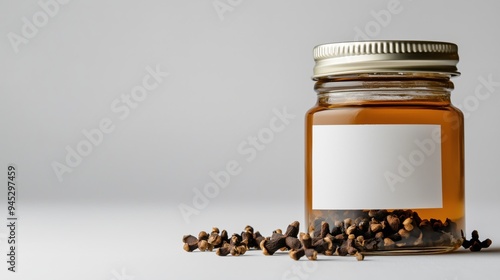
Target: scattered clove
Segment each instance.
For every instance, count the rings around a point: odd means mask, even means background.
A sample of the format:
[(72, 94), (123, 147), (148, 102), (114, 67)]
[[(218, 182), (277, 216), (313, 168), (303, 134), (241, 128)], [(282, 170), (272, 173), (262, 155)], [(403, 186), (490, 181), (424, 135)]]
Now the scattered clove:
[(211, 248), (218, 248), (222, 246), (222, 239), (221, 235), (219, 235), (220, 230), (216, 227), (214, 227), (208, 238), (207, 242), (213, 247)]
[(471, 251), (479, 251), (490, 246), (492, 242), (489, 238), (480, 242), (478, 233), (475, 229), (471, 235), (471, 239), (467, 241), (462, 230), (460, 236), (453, 235), (458, 226), (452, 221), (448, 219), (443, 222), (437, 219), (421, 219), (416, 212), (409, 210), (395, 210), (390, 212), (386, 210), (356, 211), (357, 217), (343, 219), (333, 222), (333, 227), (323, 218), (317, 219), (308, 228), (308, 232), (299, 232), (299, 222), (295, 221), (288, 225), (284, 233), (279, 228), (272, 232), (271, 236), (265, 237), (251, 226), (246, 226), (240, 234), (235, 233), (229, 238), (226, 230), (221, 231), (216, 227), (212, 228), (210, 234), (204, 231), (199, 232), (198, 237), (191, 235), (183, 235), (184, 251), (191, 252), (197, 249), (201, 251), (211, 251), (216, 248), (216, 254), (220, 256), (240, 256), (253, 249), (262, 251), (264, 255), (273, 255), (280, 250), (289, 252), (290, 259), (299, 260), (304, 256), (310, 260), (316, 260), (319, 254), (330, 256), (354, 256), (358, 261), (362, 261), (367, 253), (382, 250), (399, 250), (403, 248), (424, 246), (438, 246), (460, 244)]
[(277, 251), (286, 246), (286, 237), (283, 235), (279, 236), (274, 236), (274, 238), (269, 239), (265, 239), (260, 243), (260, 247), (264, 254), (265, 255), (272, 255)]
[(182, 240), (184, 244), (183, 248), (184, 248), (185, 251), (190, 252), (194, 251), (194, 250), (198, 249), (198, 240), (195, 236), (189, 235), (185, 235)]
[(489, 248), (492, 243), (493, 242), (489, 239), (485, 239), (482, 243), (479, 239), (479, 235), (477, 230), (473, 230), (471, 234), (472, 238), (469, 240), (466, 239), (462, 229), (461, 234), (463, 241), (462, 246), (466, 249), (470, 249), (470, 251), (474, 251), (475, 252), (479, 251), (484, 248)]

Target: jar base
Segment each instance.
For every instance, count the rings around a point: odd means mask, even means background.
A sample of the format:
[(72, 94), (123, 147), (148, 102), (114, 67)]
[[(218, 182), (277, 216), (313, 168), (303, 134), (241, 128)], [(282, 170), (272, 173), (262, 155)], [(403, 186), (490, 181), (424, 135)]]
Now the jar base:
[(364, 255), (379, 256), (384, 256), (407, 255), (420, 255), (440, 254), (449, 253), (454, 251), (460, 248), (461, 244), (457, 244), (459, 245), (453, 247), (445, 246), (424, 247), (404, 248), (385, 249), (381, 250), (373, 251), (369, 251), (363, 252)]

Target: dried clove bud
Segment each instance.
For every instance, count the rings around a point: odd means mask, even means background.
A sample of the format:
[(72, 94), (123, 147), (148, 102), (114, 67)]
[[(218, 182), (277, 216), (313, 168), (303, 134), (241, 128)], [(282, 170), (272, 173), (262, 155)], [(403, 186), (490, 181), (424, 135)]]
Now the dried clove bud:
[(388, 224), (392, 230), (393, 232), (397, 232), (399, 228), (400, 222), (399, 218), (396, 215), (392, 214), (390, 215), (388, 215), (386, 219)]
[(339, 256), (344, 256), (348, 255), (347, 241), (345, 241), (336, 249), (335, 254)]
[(411, 236), (417, 239), (420, 238), (422, 238), (422, 232), (420, 228), (417, 227), (419, 226), (414, 226), (412, 230), (410, 231), (409, 231)]
[(222, 230), (221, 234), (220, 232), (221, 241), (222, 243), (227, 242), (225, 243), (229, 243), (230, 240), (229, 239), (228, 234), (226, 230)]
[(350, 255), (354, 255), (358, 252), (357, 247), (356, 249), (354, 245), (355, 241), (355, 237), (354, 234), (350, 234), (347, 241), (347, 253)]
[(254, 242), (255, 242), (253, 238), (253, 234), (245, 231), (241, 233), (242, 240), (241, 243), (246, 245), (248, 247), (254, 247)]
[(434, 231), (439, 231), (443, 229), (443, 224), (441, 220), (437, 219), (431, 219), (430, 222), (432, 226)]
[(229, 243), (224, 243), (224, 245), (220, 247), (216, 250), (216, 254), (220, 256), (228, 256), (226, 255), (230, 254), (231, 249)]
[(375, 234), (374, 238), (379, 239), (383, 239), (384, 237), (384, 233), (382, 232), (377, 232), (377, 234)]
[(474, 251), (475, 252), (479, 251), (484, 248), (488, 248), (492, 243), (491, 239), (487, 239), (481, 242), (479, 239), (479, 235), (477, 230), (473, 230), (471, 236), (472, 236), (470, 240), (467, 240), (464, 235), (463, 231), (461, 231), (461, 235), (463, 240), (462, 245), (465, 249), (470, 249), (470, 251)]
[(382, 239), (380, 238), (373, 238), (365, 240), (364, 244), (364, 248), (366, 248), (366, 251), (372, 251), (378, 249), (378, 245)]
[(357, 231), (357, 227), (356, 225), (352, 225), (348, 227), (345, 232), (348, 235), (355, 234)]
[(232, 245), (236, 246), (240, 244), (241, 244), (242, 240), (242, 239), (241, 235), (235, 233), (231, 236), (229, 244)]
[(317, 260), (317, 252), (313, 249), (305, 249), (305, 254), (308, 259), (313, 261), (316, 260)]
[(332, 241), (328, 238), (322, 238), (315, 241), (312, 246), (318, 253), (324, 253), (327, 251), (331, 251), (333, 250), (333, 246)]
[[(423, 239), (423, 235), (420, 231), (420, 233), (418, 237), (416, 237), (416, 239), (413, 243), (414, 246), (422, 246), (424, 244)], [(414, 232), (413, 230), (412, 232)]]
[(473, 230), (471, 234), (472, 237), (471, 240), (479, 240), (479, 235), (477, 230)]
[(331, 235), (334, 236), (344, 233), (342, 232), (342, 228), (340, 224), (340, 223), (335, 223), (331, 231), (330, 232)]
[(286, 237), (283, 235), (279, 236), (276, 236), (276, 238), (272, 238), (269, 240), (265, 239), (260, 243), (260, 247), (264, 254), (265, 255), (272, 255), (277, 251), (282, 248), (286, 246)]
[(338, 247), (336, 244), (332, 244), (332, 245), (331, 249), (329, 249), (323, 252), (323, 254), (327, 256), (331, 256), (334, 255)]
[(306, 249), (312, 248), (312, 239), (310, 235), (311, 234), (306, 233), (302, 233), (299, 235), (299, 239), (301, 242), (303, 247)]
[(305, 255), (305, 249), (303, 248), (301, 248), (297, 250), (292, 250), (289, 252), (289, 256), (293, 259), (297, 261), (302, 257)]
[(490, 239), (487, 239), (481, 242), (481, 247), (483, 248), (487, 248), (491, 246), (492, 242)]
[(252, 234), (254, 233), (254, 228), (252, 227), (253, 226), (247, 225), (244, 230), (244, 231), (249, 233)]
[(382, 224), (378, 223), (379, 222), (375, 223), (372, 220), (372, 223), (370, 225), (370, 229), (372, 233), (376, 233), (381, 231), (382, 229)]
[(229, 242), (224, 241), (224, 243), (216, 250), (216, 254), (220, 256), (228, 256), (226, 255), (230, 254), (233, 256), (237, 256), (242, 255), (247, 251), (247, 246), (244, 244), (242, 244), (241, 236), (237, 234), (233, 234)]
[(462, 229), (461, 231), (461, 236), (463, 240), (462, 244), (463, 248), (468, 249), (469, 249), (472, 244), (472, 242), (466, 239), (464, 233)]
[(257, 236), (255, 232), (254, 234), (254, 228), (248, 225), (247, 225), (244, 230), (241, 234), (242, 238), (242, 243), (244, 243), (247, 247), (248, 248), (259, 248), (259, 245), (262, 240), (256, 240), (256, 237), (261, 236), (259, 232), (256, 233), (258, 234)]
[(409, 218), (406, 218), (403, 222), (404, 229), (409, 232), (413, 230), (414, 228), (413, 224), (413, 220), (410, 216)]
[(208, 242), (208, 236), (207, 232), (203, 231), (201, 231), (198, 235), (198, 249), (201, 251), (205, 251), (210, 250), (211, 252), (212, 247)]
[(215, 227), (214, 227), (209, 237), (208, 238), (208, 243), (212, 245), (215, 248), (219, 248), (222, 244), (222, 238), (219, 234), (219, 229)]
[(338, 245), (341, 245), (346, 238), (347, 240), (347, 236), (344, 232), (344, 234), (339, 234), (334, 236), (332, 240), (332, 242)]
[(308, 231), (312, 237), (318, 236), (320, 235), (321, 225), (325, 220), (324, 218), (316, 218), (310, 226)]
[(369, 225), (369, 220), (367, 218), (363, 218), (357, 223), (358, 227), (358, 231), (362, 232), (363, 233), (368, 231), (368, 228), (370, 224)]
[(298, 260), (304, 256), (305, 256), (310, 260), (315, 261), (313, 260), (317, 260), (317, 253), (314, 249), (308, 248), (310, 249), (301, 248), (299, 249), (290, 251), (289, 255), (292, 259), (297, 260)]
[(355, 243), (355, 247), (363, 248), (365, 243), (365, 239), (363, 235), (360, 235), (356, 237)]
[(403, 239), (406, 239), (410, 237), (411, 236), (409, 231), (407, 231), (407, 230), (403, 228), (398, 231), (399, 236)]
[(253, 248), (260, 249), (260, 244), (264, 239), (265, 241), (265, 237), (262, 236), (259, 231), (257, 231), (253, 233), (253, 237), (255, 245), (255, 247)]
[(204, 231), (200, 231), (198, 235), (198, 240), (208, 240), (209, 235), (208, 234), (208, 233)]
[(209, 249), (213, 249), (210, 244), (209, 244), (207, 240), (201, 240), (199, 241), (198, 242), (198, 249), (203, 252), (204, 251), (208, 251)]
[[(410, 210), (394, 210), (390, 212), (386, 210), (373, 210), (369, 211), (346, 211), (335, 217), (317, 219), (310, 227), (311, 233), (299, 233), (299, 222), (295, 221), (288, 225), (284, 234), (280, 229), (275, 230), (270, 237), (266, 238), (248, 224), (240, 234), (234, 234), (229, 238), (226, 230), (221, 231), (215, 226), (209, 234), (202, 230), (197, 237), (188, 234), (183, 237), (184, 250), (191, 252), (197, 249), (201, 251), (210, 251), (217, 248), (216, 254), (220, 256), (232, 255), (237, 256), (244, 254), (250, 249), (262, 249), (265, 255), (272, 255), (279, 250), (290, 250), (290, 258), (297, 260), (304, 256), (312, 260), (316, 260), (318, 252), (329, 256), (335, 254), (340, 256), (353, 255), (359, 260), (363, 260), (366, 252), (381, 250), (395, 250), (408, 247), (443, 246), (455, 245), (462, 240), (464, 248), (474, 251), (479, 251), (484, 248), (488, 248), (492, 243), (490, 238), (480, 242), (478, 232), (473, 230), (471, 240), (466, 240), (462, 231), (462, 239), (456, 236), (457, 224), (447, 218), (444, 223), (439, 219), (422, 220), (417, 213)], [(330, 224), (334, 225), (330, 231)]]
[(245, 254), (246, 250), (247, 252), (247, 247), (244, 245), (243, 244), (236, 246), (232, 246), (230, 249), (230, 254), (233, 256), (239, 256)]
[(385, 238), (383, 241), (383, 243), (386, 248), (390, 247), (394, 247), (395, 246), (395, 242), (391, 239), (389, 238)]
[(294, 221), (288, 226), (286, 231), (284, 235), (287, 237), (294, 237), (296, 238), (298, 236), (300, 223), (298, 221)]
[(329, 224), (327, 222), (323, 221), (321, 224), (321, 226), (319, 236), (314, 236), (317, 237), (323, 238), (325, 237), (330, 233), (329, 228)]

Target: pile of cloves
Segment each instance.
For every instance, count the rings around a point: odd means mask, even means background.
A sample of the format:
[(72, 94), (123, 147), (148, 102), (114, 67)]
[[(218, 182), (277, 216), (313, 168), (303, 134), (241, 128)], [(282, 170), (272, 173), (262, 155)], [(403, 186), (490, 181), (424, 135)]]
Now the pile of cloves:
[(317, 236), (309, 233), (299, 233), (300, 224), (297, 220), (289, 224), (284, 234), (280, 229), (273, 231), (272, 235), (268, 237), (263, 237), (259, 231), (254, 231), (253, 227), (247, 225), (241, 234), (234, 233), (229, 239), (226, 229), (221, 232), (215, 226), (209, 234), (202, 230), (198, 235), (198, 238), (192, 235), (183, 236), (184, 250), (191, 252), (197, 249), (201, 251), (212, 251), (216, 248), (216, 254), (220, 256), (239, 256), (251, 249), (262, 250), (264, 255), (273, 255), (278, 251), (289, 251), (289, 255), (293, 260), (298, 260), (304, 256), (310, 260), (316, 260), (318, 254), (343, 256), (350, 255), (356, 256), (357, 260), (363, 260), (365, 256), (354, 247), (354, 240), (351, 238), (335, 240), (333, 236), (329, 234), (328, 224), (323, 222), (322, 229)]
[(262, 250), (264, 255), (273, 255), (279, 251), (288, 251), (291, 259), (298, 260), (305, 256), (308, 260), (316, 260), (319, 254), (330, 256), (355, 256), (357, 260), (363, 260), (366, 254), (373, 252), (405, 250), (430, 250), (461, 246), (472, 251), (479, 251), (483, 248), (488, 248), (492, 243), (489, 238), (481, 242), (477, 231), (472, 231), (472, 240), (466, 240), (462, 230), (461, 237), (458, 232), (456, 223), (447, 218), (444, 222), (437, 219), (421, 219), (416, 211), (408, 210), (371, 210), (358, 212), (354, 219), (346, 218), (341, 221), (334, 221), (332, 226), (323, 218), (317, 218), (309, 227), (308, 233), (299, 232), (299, 222), (295, 221), (288, 225), (284, 233), (279, 229), (273, 231), (271, 236), (267, 237), (263, 236), (251, 226), (246, 226), (240, 234), (234, 233), (230, 238), (226, 230), (221, 231), (215, 226), (209, 234), (202, 230), (197, 236), (187, 235), (183, 236), (184, 250), (190, 252), (197, 249), (201, 251), (215, 251), (218, 256), (239, 256), (245, 254), (249, 249)]
[(489, 246), (493, 243), (492, 242), (489, 238), (482, 241), (479, 240), (479, 235), (477, 230), (473, 230), (471, 236), (473, 237), (469, 240), (466, 240), (466, 239), (462, 230), (461, 233), (463, 241), (462, 246), (466, 249), (470, 249), (470, 251), (476, 252), (482, 250), (480, 249), (491, 247)]
[(192, 235), (187, 235), (183, 236), (184, 250), (188, 252), (191, 252), (197, 249), (201, 251), (212, 251), (216, 248), (216, 254), (220, 256), (225, 256), (230, 254), (234, 256), (244, 255), (247, 250), (255, 248), (255, 249), (259, 249), (259, 243), (265, 239), (258, 231), (255, 233), (253, 227), (247, 225), (241, 234), (234, 234), (229, 238), (226, 230), (221, 231), (216, 227), (214, 227), (209, 235), (206, 231), (202, 231), (198, 234), (198, 238)]
[[(336, 255), (341, 256), (346, 256), (348, 255), (355, 256), (359, 261), (364, 260), (364, 255), (359, 247), (360, 242), (364, 242), (363, 238), (355, 235), (350, 223), (347, 228), (344, 227), (342, 231), (337, 232), (340, 228), (335, 226), (331, 232), (328, 222), (322, 221), (319, 227), (311, 227), (309, 233), (300, 233), (300, 239), (303, 246), (304, 250), (310, 249), (314, 249), (317, 253), (321, 253), (328, 256)], [(290, 256), (295, 259), (291, 252)], [(303, 253), (299, 252), (299, 256)]]
[[(362, 252), (383, 251), (408, 250), (422, 248), (430, 248), (457, 247), (461, 244), (462, 240), (458, 233), (456, 223), (447, 218), (444, 222), (438, 219), (421, 219), (416, 211), (409, 210), (372, 210), (368, 211), (357, 211), (355, 215), (350, 215), (354, 218), (346, 218), (342, 221), (334, 220), (334, 224), (329, 233), (336, 240), (342, 240), (351, 242), (358, 251)], [(310, 231), (317, 235), (322, 231), (325, 226), (326, 220), (323, 218), (316, 218), (311, 226)]]

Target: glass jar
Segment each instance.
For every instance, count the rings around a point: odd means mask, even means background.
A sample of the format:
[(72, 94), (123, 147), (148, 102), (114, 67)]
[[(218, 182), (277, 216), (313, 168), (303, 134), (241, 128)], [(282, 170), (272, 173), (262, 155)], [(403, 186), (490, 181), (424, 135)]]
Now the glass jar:
[(318, 98), (317, 104), (306, 113), (306, 161), (305, 208), (306, 224), (317, 233), (325, 222), (329, 224), (329, 233), (333, 236), (356, 239), (357, 250), (377, 254), (420, 253), (448, 252), (458, 248), (462, 242), (460, 231), (465, 228), (464, 183), (464, 136), (462, 112), (451, 104), (450, 95), (454, 85), (449, 79), (457, 74), (458, 53), (456, 44), (442, 42), (412, 41), (367, 41), (318, 45), (314, 50), (315, 65), (313, 77)]

